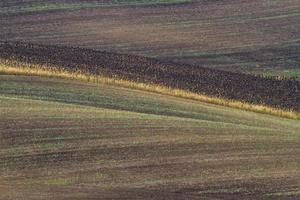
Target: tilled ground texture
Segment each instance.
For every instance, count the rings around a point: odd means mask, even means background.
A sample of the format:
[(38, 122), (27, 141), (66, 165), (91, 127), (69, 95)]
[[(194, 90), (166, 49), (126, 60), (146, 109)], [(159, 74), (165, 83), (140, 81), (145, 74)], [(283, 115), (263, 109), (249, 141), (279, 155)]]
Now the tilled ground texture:
[(175, 88), (183, 89), (197, 93), (258, 104), (262, 104), (270, 106), (300, 111), (300, 81), (288, 79), (284, 80), (278, 80), (271, 78), (266, 78), (250, 75), (222, 71), (211, 69), (158, 61), (154, 59), (123, 54), (116, 54), (79, 48), (49, 46), (29, 44), (30, 43), (14, 43), (2, 42), (0, 45), (0, 58), (4, 60), (8, 60), (39, 64), (52, 65), (65, 70), (72, 72), (80, 71), (87, 74), (100, 75), (119, 78), (139, 82), (152, 83)]
[(84, 47), (93, 49), (147, 56), (201, 66), (252, 73), (287, 76), (291, 77), (300, 76), (300, 5), (299, 0), (175, 0), (104, 0), (11, 0), (0, 2), (0, 36), (1, 40), (18, 41), (25, 41), (38, 43)]
[(134, 90), (102, 85), (55, 79), (24, 76), (0, 75), (0, 200), (30, 200), (53, 199), (57, 200), (92, 199), (226, 199), (261, 199), (296, 200), (300, 198), (300, 148), (299, 121), (255, 113), (178, 98)]

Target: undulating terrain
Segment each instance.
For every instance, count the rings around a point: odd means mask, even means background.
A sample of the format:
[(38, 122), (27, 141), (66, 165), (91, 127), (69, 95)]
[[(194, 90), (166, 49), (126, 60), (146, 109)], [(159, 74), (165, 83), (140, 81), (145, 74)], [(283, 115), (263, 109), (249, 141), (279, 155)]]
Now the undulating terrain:
[(117, 54), (80, 48), (62, 47), (43, 45), (34, 45), (30, 43), (10, 42), (0, 42), (0, 70), (7, 66), (21, 68), (25, 65), (37, 65), (37, 68), (49, 70), (54, 74), (62, 70), (71, 73), (76, 73), (106, 77), (116, 79), (127, 80), (138, 83), (152, 84), (188, 91), (195, 93), (214, 97), (240, 101), (253, 104), (259, 104), (284, 109), (289, 109), (300, 112), (300, 81), (287, 79), (279, 80), (272, 78), (261, 77), (257, 76), (200, 67), (190, 66), (174, 63), (164, 62), (154, 59), (138, 56), (123, 54)]
[(30, 76), (0, 75), (0, 199), (40, 199), (198, 199), (300, 199), (300, 125), (299, 121), (223, 107), (180, 98), (118, 87), (94, 84), (68, 80)]
[(196, 65), (241, 72), (288, 77), (300, 77), (300, 5), (299, 0), (189, 0), (143, 0), (139, 1), (133, 0), (39, 0), (10, 0), (0, 2), (0, 40), (25, 41), (46, 44), (77, 46), (113, 52), (126, 53), (151, 57)]
[(82, 0), (0, 0), (0, 200), (100, 200), (105, 199), (202, 200), (300, 200), (300, 0)]

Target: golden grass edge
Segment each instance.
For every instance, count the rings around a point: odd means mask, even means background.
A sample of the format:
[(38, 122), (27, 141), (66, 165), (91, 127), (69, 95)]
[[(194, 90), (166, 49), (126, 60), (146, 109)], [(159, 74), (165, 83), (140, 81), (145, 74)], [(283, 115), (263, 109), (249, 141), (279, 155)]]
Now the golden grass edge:
[(98, 76), (80, 72), (71, 72), (67, 71), (55, 66), (32, 64), (16, 61), (0, 60), (0, 73), (4, 74), (25, 75), (32, 75), (70, 79), (82, 81), (91, 82), (99, 84), (105, 84), (127, 88), (135, 89), (167, 95), (189, 99), (196, 100), (202, 102), (234, 108), (249, 111), (265, 114), (273, 115), (285, 118), (300, 120), (300, 113), (291, 110), (287, 110), (275, 108), (263, 105), (253, 104), (243, 102), (234, 100), (230, 100), (222, 98), (208, 96), (187, 91), (181, 89), (177, 89), (153, 84), (142, 83), (114, 78), (107, 77), (98, 75)]

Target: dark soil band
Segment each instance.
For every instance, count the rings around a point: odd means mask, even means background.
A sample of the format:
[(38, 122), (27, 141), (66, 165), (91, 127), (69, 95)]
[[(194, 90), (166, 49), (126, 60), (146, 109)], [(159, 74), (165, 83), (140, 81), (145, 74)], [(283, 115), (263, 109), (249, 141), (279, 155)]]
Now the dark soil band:
[(96, 75), (100, 75), (145, 83), (156, 84), (173, 88), (183, 89), (188, 91), (211, 96), (241, 101), (249, 103), (266, 105), (278, 108), (300, 111), (300, 81), (288, 79), (284, 80), (278, 80), (274, 78), (268, 78), (251, 75), (223, 71), (194, 66), (159, 61), (155, 59), (138, 56), (110, 53), (80, 48), (49, 46), (17, 42), (0, 42), (0, 59), (32, 63), (37, 64), (58, 66), (62, 69), (71, 72), (79, 72)]

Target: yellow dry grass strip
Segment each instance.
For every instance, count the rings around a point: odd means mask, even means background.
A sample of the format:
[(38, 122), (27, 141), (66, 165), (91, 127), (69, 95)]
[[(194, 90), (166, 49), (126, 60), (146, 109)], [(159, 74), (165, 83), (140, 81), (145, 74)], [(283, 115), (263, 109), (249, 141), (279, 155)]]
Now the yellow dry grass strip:
[(98, 75), (94, 75), (80, 72), (70, 72), (58, 66), (31, 64), (17, 61), (5, 60), (0, 60), (0, 73), (4, 74), (27, 75), (34, 75), (50, 77), (55, 77), (71, 79), (96, 83), (118, 86), (152, 92), (195, 100), (208, 103), (230, 107), (260, 113), (273, 115), (291, 119), (300, 119), (300, 113), (291, 110), (287, 110), (275, 108), (263, 105), (252, 104), (234, 100), (230, 100), (222, 98), (212, 97), (191, 92), (180, 89), (178, 89), (152, 84), (142, 83), (114, 78), (106, 77)]

